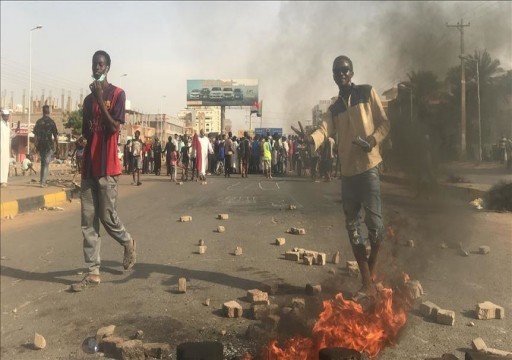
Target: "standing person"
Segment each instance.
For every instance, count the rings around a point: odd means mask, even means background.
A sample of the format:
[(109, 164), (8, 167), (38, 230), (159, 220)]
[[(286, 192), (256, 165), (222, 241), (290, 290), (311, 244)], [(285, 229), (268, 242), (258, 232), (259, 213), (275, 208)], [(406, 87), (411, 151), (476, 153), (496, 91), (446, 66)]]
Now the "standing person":
[(293, 137), (290, 135), (288, 135), (288, 141), (287, 141), (289, 149), (288, 150), (288, 170), (289, 172), (294, 171), (293, 155), (294, 151), (294, 144)]
[(174, 143), (171, 143), (170, 165), (171, 181), (172, 182), (176, 182), (177, 166), (179, 156), (175, 146), (174, 147)]
[(232, 134), (233, 133), (229, 132), (228, 137), (225, 142), (225, 177), (230, 177), (233, 171), (232, 170), (233, 161), (234, 149), (234, 144), (232, 138)]
[(82, 134), (87, 142), (84, 153), (81, 188), (81, 225), (83, 237), (83, 251), (88, 273), (81, 282), (72, 285), (71, 290), (78, 292), (93, 286), (100, 285), (100, 249), (101, 241), (99, 225), (100, 221), (109, 235), (124, 247), (123, 266), (125, 270), (131, 269), (136, 261), (136, 243), (119, 218), (116, 210), (118, 190), (118, 179), (121, 172), (120, 162), (118, 156), (118, 139), (121, 125), (125, 120), (125, 102), (126, 96), (124, 91), (108, 82), (107, 77), (111, 62), (110, 56), (104, 51), (100, 50), (94, 53), (92, 60), (93, 82), (89, 87), (91, 92), (84, 100)]
[[(333, 63), (333, 78), (339, 89), (339, 95), (337, 99), (323, 116), (320, 126), (307, 140), (314, 143), (317, 149), (329, 136), (334, 136), (335, 130), (339, 135), (339, 155), (341, 163), (342, 183), (342, 201), (345, 218), (345, 224), (355, 257), (359, 267), (362, 278), (362, 287), (356, 297), (373, 296), (376, 292), (373, 280), (375, 273), (375, 268), (381, 243), (384, 238), (384, 229), (382, 216), (379, 173), (377, 167), (382, 160), (379, 151), (379, 145), (388, 135), (390, 128), (390, 124), (377, 93), (370, 85), (355, 85), (351, 81), (354, 74), (352, 61), (347, 56), (338, 56)], [(370, 257), (366, 255), (365, 238), (361, 232), (360, 217), (362, 208), (365, 209), (365, 222), (368, 232), (368, 237), (371, 247)], [(358, 137), (367, 143), (361, 142), (357, 143)]]
[(186, 136), (184, 139), (184, 145), (181, 150), (180, 155), (181, 162), (183, 167), (182, 172), (181, 180), (188, 181), (189, 165), (190, 158), (189, 156), (190, 148), (188, 143), (188, 139)]
[(128, 140), (124, 147), (123, 163), (124, 167), (125, 173), (130, 174), (132, 170), (132, 166), (131, 149), (131, 140)]
[[(140, 186), (142, 184), (140, 181), (140, 172), (142, 168), (142, 154), (143, 144), (140, 138), (140, 131), (136, 129), (135, 137), (132, 141), (131, 146), (131, 150), (133, 166), (132, 171), (133, 180), (132, 185)], [(135, 178), (137, 174), (137, 179)]]
[(196, 167), (198, 172), (199, 180), (206, 181), (206, 172), (208, 160), (208, 154), (214, 151), (209, 140), (205, 135), (205, 132), (202, 128), (200, 131), (200, 135), (199, 138), (195, 132), (192, 145), (195, 149), (196, 153)]
[(173, 144), (172, 140), (172, 136), (168, 136), (168, 141), (165, 146), (163, 153), (165, 154), (166, 164), (166, 175), (169, 176), (170, 174), (170, 161), (171, 147)]
[(251, 145), (252, 152), (251, 163), (251, 173), (256, 174), (260, 173), (260, 146), (259, 135), (255, 135)]
[(43, 105), (43, 117), (36, 121), (33, 132), (35, 136), (34, 140), (38, 152), (40, 156), (41, 165), (40, 174), (40, 187), (47, 187), (47, 179), (49, 170), (49, 166), (53, 154), (57, 152), (58, 148), (58, 134), (56, 125), (53, 119), (49, 118), (50, 110), (48, 105)]
[(248, 174), (248, 166), (251, 156), (251, 146), (249, 137), (249, 133), (245, 130), (244, 135), (244, 136), (240, 143), (240, 150), (239, 152), (241, 160), (241, 174), (242, 178), (247, 178)]
[(321, 166), (322, 170), (320, 174), (326, 182), (330, 182), (332, 174), (332, 168), (334, 156), (335, 141), (332, 137), (328, 137), (325, 141), (323, 145), (322, 158), (321, 162), (322, 162)]
[(154, 171), (155, 175), (159, 176), (160, 175), (161, 167), (162, 147), (158, 137), (155, 137), (155, 140), (153, 146), (154, 167)]
[(11, 147), (10, 127), (9, 123), (10, 115), (10, 111), (7, 109), (1, 109), (0, 133), (0, 187), (7, 187), (9, 168), (10, 157), (14, 156), (13, 155)]
[(268, 134), (263, 140), (261, 145), (263, 150), (263, 170), (265, 175), (267, 179), (272, 179), (271, 163), (272, 157), (272, 150)]

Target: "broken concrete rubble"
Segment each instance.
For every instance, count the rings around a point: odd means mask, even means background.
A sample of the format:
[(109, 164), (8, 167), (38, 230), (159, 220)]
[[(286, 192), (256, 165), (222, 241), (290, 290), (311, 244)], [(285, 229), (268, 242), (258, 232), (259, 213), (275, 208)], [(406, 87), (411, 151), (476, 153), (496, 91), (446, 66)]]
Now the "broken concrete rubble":
[(434, 319), (437, 315), (438, 310), (440, 310), (440, 307), (433, 303), (429, 301), (425, 301), (420, 305), (420, 309), (419, 309), (422, 316), (427, 317), (434, 317)]
[(227, 214), (218, 214), (217, 217), (217, 219), (222, 220), (227, 220), (229, 219), (229, 215)]
[(280, 246), (285, 245), (286, 241), (285, 238), (279, 237), (281, 238), (276, 238), (275, 243), (276, 245)]
[(291, 228), (287, 230), (288, 233), (298, 235), (305, 235), (306, 233), (304, 228), (291, 227)]
[(231, 301), (225, 302), (223, 305), (223, 310), (226, 317), (233, 318), (241, 317), (243, 313), (243, 309), (241, 305), (237, 302), (233, 300)]
[(102, 327), (97, 330), (96, 337), (96, 341), (98, 344), (101, 343), (102, 339), (105, 337), (107, 337), (113, 335), (114, 332), (116, 327), (115, 325), (108, 325), (110, 326)]
[(234, 255), (237, 256), (239, 256), (243, 254), (243, 252), (242, 248), (237, 246), (234, 251)]
[(405, 285), (406, 290), (410, 299), (415, 300), (421, 297), (424, 293), (423, 289), (420, 282), (417, 280), (407, 280), (404, 285)]
[(186, 278), (179, 278), (178, 283), (178, 291), (181, 293), (186, 293), (187, 289), (187, 282)]
[(439, 309), (437, 312), (436, 317), (436, 322), (440, 324), (449, 325), (453, 326), (455, 321), (455, 312), (450, 310)]
[(487, 301), (477, 304), (475, 311), (477, 318), (482, 320), (495, 319), (502, 319), (505, 317), (505, 313), (504, 308), (493, 303), (489, 301)]
[(179, 221), (182, 222), (191, 222), (192, 220), (192, 216), (184, 215), (185, 216), (181, 216)]
[(268, 297), (268, 293), (262, 291), (258, 289), (247, 290), (247, 300), (253, 304), (268, 304), (269, 300)]

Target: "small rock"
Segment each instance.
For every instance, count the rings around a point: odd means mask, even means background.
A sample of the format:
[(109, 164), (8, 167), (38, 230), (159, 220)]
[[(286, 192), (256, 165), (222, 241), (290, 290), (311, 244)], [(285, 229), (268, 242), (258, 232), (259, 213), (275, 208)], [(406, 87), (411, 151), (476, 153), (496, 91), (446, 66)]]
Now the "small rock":
[(449, 247), (446, 245), (447, 244), (443, 242), (440, 246), (442, 247), (440, 248), (446, 249)]
[(191, 222), (192, 220), (192, 216), (181, 216), (180, 218), (180, 222)]
[(15, 308), (11, 311), (15, 314), (16, 314), (18, 310), (16, 309), (18, 308)]
[(221, 220), (227, 220), (229, 219), (229, 215), (227, 214), (218, 214), (217, 218)]
[(181, 293), (186, 293), (187, 289), (187, 282), (186, 278), (182, 277), (183, 278), (179, 278), (178, 285), (178, 291)]
[(225, 231), (225, 227), (223, 226), (218, 226), (217, 228), (217, 232), (220, 233), (226, 232)]
[(204, 246), (198, 246), (198, 253), (201, 254), (205, 254), (207, 249), (207, 246), (203, 245)]
[(275, 243), (276, 245), (280, 246), (285, 245), (286, 241), (285, 238), (276, 238)]
[(407, 246), (410, 247), (415, 247), (415, 243), (414, 240), (410, 239), (412, 240), (408, 240), (407, 242)]
[(470, 322), (466, 325), (471, 327), (475, 326), (475, 323), (474, 322)]
[(474, 350), (478, 351), (482, 351), (486, 349), (487, 347), (483, 339), (479, 337), (480, 338), (477, 338), (473, 339), (471, 345)]
[(202, 303), (206, 306), (209, 306), (210, 304), (210, 298), (208, 298)]
[(484, 254), (484, 255), (489, 253), (490, 251), (490, 247), (488, 246), (480, 246), (479, 248), (479, 252), (480, 254)]
[(222, 336), (225, 336), (227, 332), (225, 331), (227, 330), (222, 330), (221, 333)]
[(339, 251), (335, 251), (337, 252), (333, 255), (332, 259), (332, 263), (334, 264), (338, 264), (340, 261), (340, 253)]
[(289, 210), (296, 210), (296, 206), (291, 204), (289, 206)]
[(134, 336), (134, 339), (141, 340), (145, 339), (144, 338), (144, 332), (141, 330), (137, 330)]
[(96, 341), (98, 344), (101, 343), (102, 339), (105, 337), (112, 336), (114, 333), (116, 326), (114, 325), (108, 325), (110, 326), (103, 327), (97, 330), (96, 337)]
[(235, 256), (239, 256), (242, 255), (243, 252), (241, 247), (236, 247), (235, 251), (234, 249), (234, 254)]
[(45, 348), (46, 346), (46, 342), (45, 338), (41, 335), (37, 333), (36, 332), (34, 338), (34, 342), (33, 344), (35, 349), (36, 349), (40, 350)]

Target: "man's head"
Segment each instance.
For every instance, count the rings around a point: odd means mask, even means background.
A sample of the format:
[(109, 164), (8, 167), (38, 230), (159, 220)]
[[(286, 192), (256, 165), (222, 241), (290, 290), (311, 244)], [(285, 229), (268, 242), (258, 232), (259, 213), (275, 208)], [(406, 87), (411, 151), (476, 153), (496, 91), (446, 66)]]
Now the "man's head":
[(2, 109), (1, 112), (1, 116), (2, 120), (7, 121), (9, 120), (10, 112), (8, 109)]
[(350, 87), (352, 77), (354, 74), (352, 61), (346, 56), (342, 55), (335, 58), (332, 69), (333, 73), (333, 79), (340, 89), (343, 87)]
[(43, 115), (48, 115), (50, 114), (50, 110), (49, 105), (44, 105), (42, 108), (43, 112)]
[(108, 72), (110, 68), (111, 61), (110, 57), (108, 53), (102, 50), (97, 50), (94, 54), (92, 58), (92, 68), (93, 76), (96, 80), (100, 79), (103, 74), (106, 78)]
[(205, 131), (206, 130), (202, 129), (200, 131), (200, 136), (203, 137), (205, 136)]
[(248, 139), (249, 137), (249, 133), (246, 131), (244, 131), (244, 137)]
[(137, 130), (135, 132), (135, 137), (137, 140), (140, 136), (140, 132), (141, 131)]

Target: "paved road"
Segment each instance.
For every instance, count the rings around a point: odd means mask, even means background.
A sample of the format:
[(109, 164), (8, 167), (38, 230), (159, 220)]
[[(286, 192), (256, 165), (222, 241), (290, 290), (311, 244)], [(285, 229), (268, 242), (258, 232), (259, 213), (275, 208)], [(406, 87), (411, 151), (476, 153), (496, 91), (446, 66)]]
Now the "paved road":
[[(339, 181), (328, 183), (313, 183), (304, 178), (284, 178), (269, 182), (254, 176), (247, 179), (210, 177), (206, 186), (195, 182), (179, 186), (169, 182), (167, 177), (144, 176), (143, 186), (131, 186), (129, 177), (121, 177), (119, 207), (120, 216), (138, 243), (138, 262), (133, 271), (122, 272), (122, 248), (105, 234), (102, 246), (102, 283), (98, 288), (78, 294), (68, 293), (69, 284), (81, 280), (83, 270), (80, 229), (79, 202), (74, 201), (66, 205), (64, 212), (39, 212), (22, 214), (11, 220), (2, 220), (1, 265), (1, 359), (90, 359), (81, 350), (81, 343), (101, 326), (117, 324), (116, 334), (128, 338), (141, 328), (145, 333), (145, 342), (168, 342), (173, 347), (184, 341), (215, 339), (222, 341), (228, 349), (225, 354), (239, 355), (258, 346), (242, 337), (249, 325), (256, 322), (249, 317), (230, 319), (222, 317), (219, 310), (224, 302), (235, 298), (248, 310), (249, 304), (243, 300), (247, 290), (259, 287), (262, 281), (277, 281), (286, 285), (284, 293), (272, 298), (271, 302), (285, 304), (293, 297), (302, 296), (305, 283), (324, 284), (323, 298), (330, 299), (336, 291), (350, 292), (358, 287), (357, 281), (346, 276), (342, 270), (345, 261), (353, 259), (343, 225)], [(392, 221), (398, 233), (396, 245), (389, 241), (385, 250), (387, 254), (382, 273), (385, 280), (403, 271), (422, 282), (426, 293), (423, 298), (457, 313), (455, 327), (444, 326), (425, 321), (413, 311), (396, 346), (385, 348), (379, 359), (422, 359), (450, 352), (463, 357), (457, 349), (467, 348), (474, 337), (482, 336), (488, 345), (503, 349), (512, 349), (512, 322), (509, 316), (503, 320), (475, 321), (471, 312), (478, 301), (490, 300), (505, 307), (506, 312), (512, 311), (511, 214), (477, 213), (465, 203), (438, 201), (417, 203), (401, 185), (383, 184), (385, 216), (388, 221)], [(326, 252), (329, 259), (336, 250), (341, 250), (341, 265), (309, 266), (282, 260), (283, 252), (295, 246)], [(459, 256), (458, 246), (459, 240), (471, 251), (484, 244), (492, 246), (490, 255)], [(36, 352), (30, 348), (34, 332), (44, 335), (48, 343), (46, 350)], [(291, 226), (304, 227), (308, 233), (303, 236), (293, 236), (284, 233)], [(177, 294), (177, 283), (180, 276), (188, 279), (187, 294)], [(198, 239), (203, 239), (208, 247), (206, 255), (196, 255)], [(287, 242), (282, 248), (272, 245), (276, 237), (283, 236)], [(318, 309), (319, 300), (308, 296), (308, 308)], [(191, 223), (176, 222), (181, 215), (192, 215)], [(417, 247), (409, 248), (402, 245), (407, 239), (414, 239)], [(229, 213), (228, 221), (216, 220), (217, 213)], [(243, 247), (243, 256), (231, 255), (236, 246)], [(218, 225), (224, 225), (227, 231), (221, 234), (214, 232)], [(297, 205), (296, 211), (286, 210), (289, 204)], [(202, 305), (206, 298), (212, 299), (209, 307)], [(451, 247), (445, 250), (439, 246), (443, 241)], [(472, 320), (477, 326), (466, 326)]]

